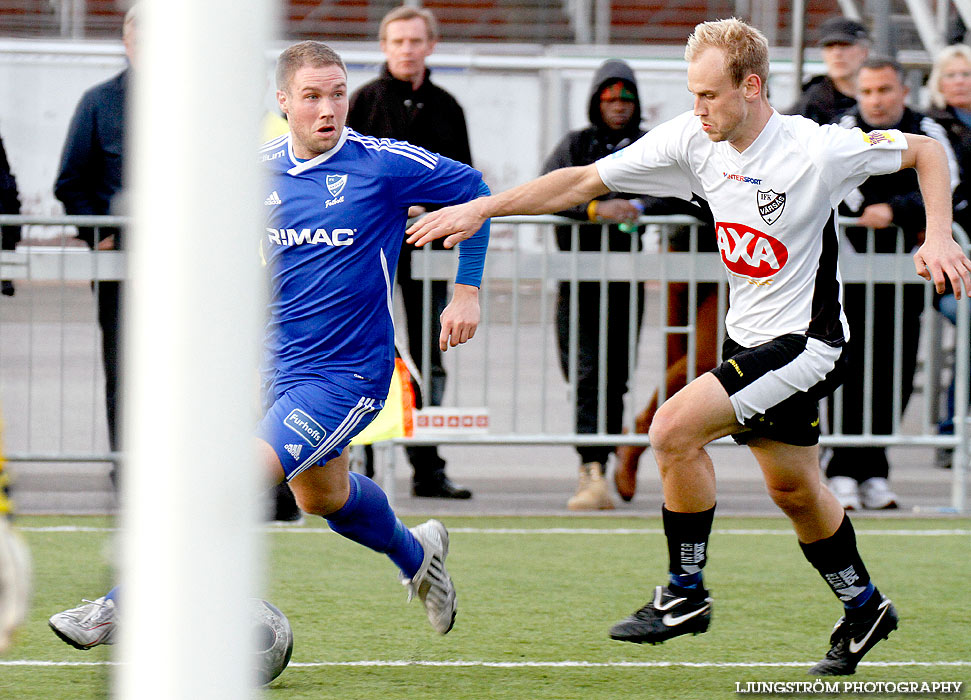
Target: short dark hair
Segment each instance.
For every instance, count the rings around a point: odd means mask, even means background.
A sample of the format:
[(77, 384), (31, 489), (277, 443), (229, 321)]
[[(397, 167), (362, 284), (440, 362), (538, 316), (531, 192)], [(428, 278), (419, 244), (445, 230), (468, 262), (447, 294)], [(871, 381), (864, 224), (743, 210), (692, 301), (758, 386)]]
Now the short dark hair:
[(305, 65), (320, 67), (335, 65), (339, 66), (346, 75), (347, 71), (343, 61), (338, 53), (326, 45), (318, 41), (307, 40), (292, 45), (283, 51), (278, 58), (276, 73), (276, 84), (278, 90), (286, 91), (295, 72)]
[(905, 74), (903, 66), (896, 60), (888, 57), (880, 56), (877, 56), (866, 59), (861, 65), (861, 69), (879, 70), (887, 68), (891, 68), (896, 74), (902, 85), (905, 81)]

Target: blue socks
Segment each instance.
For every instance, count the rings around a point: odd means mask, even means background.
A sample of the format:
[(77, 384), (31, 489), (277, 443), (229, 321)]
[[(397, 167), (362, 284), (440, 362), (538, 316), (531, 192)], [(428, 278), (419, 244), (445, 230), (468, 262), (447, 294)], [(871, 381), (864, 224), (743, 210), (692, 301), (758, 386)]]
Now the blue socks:
[(341, 509), (327, 517), (328, 524), (333, 531), (351, 540), (378, 552), (385, 553), (398, 567), (406, 577), (411, 578), (417, 573), (424, 559), (424, 552), (419, 542), (395, 515), (388, 502), (386, 495), (376, 483), (362, 474), (350, 472), (350, 493), (347, 501)]
[(119, 591), (119, 587), (115, 586), (107, 593), (103, 596), (106, 601), (110, 600), (114, 601), (117, 606), (118, 602), (117, 598)]
[(676, 574), (669, 571), (669, 581), (672, 586), (689, 591), (695, 590), (700, 588), (704, 590), (702, 585), (703, 577), (701, 572), (690, 574)]

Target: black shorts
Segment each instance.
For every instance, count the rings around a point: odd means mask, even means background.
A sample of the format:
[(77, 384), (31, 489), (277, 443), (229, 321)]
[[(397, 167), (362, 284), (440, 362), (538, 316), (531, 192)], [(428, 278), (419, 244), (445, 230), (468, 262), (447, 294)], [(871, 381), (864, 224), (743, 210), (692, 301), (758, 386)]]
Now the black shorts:
[(746, 348), (726, 337), (723, 347), (723, 362), (711, 371), (729, 394), (738, 422), (750, 429), (732, 436), (738, 444), (745, 444), (755, 437), (763, 437), (791, 445), (808, 446), (817, 444), (820, 432), (818, 401), (834, 391), (842, 383), (846, 364), (846, 345), (834, 346), (803, 335), (789, 334), (751, 348)]

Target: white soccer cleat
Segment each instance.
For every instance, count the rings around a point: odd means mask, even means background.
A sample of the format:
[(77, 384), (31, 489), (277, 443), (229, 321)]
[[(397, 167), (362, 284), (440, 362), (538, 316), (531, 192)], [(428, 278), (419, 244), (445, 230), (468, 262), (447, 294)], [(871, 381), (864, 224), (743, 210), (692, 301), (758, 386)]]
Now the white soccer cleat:
[(862, 508), (860, 500), (859, 487), (857, 481), (853, 478), (842, 476), (835, 476), (830, 478), (828, 484), (831, 491), (845, 510), (859, 510)]
[(93, 601), (84, 600), (83, 605), (53, 615), (49, 620), (49, 626), (62, 641), (80, 650), (86, 650), (101, 644), (113, 644), (116, 611), (114, 601), (103, 597)]
[(409, 579), (400, 574), (399, 578), (408, 591), (409, 602), (417, 595), (424, 604), (429, 622), (437, 633), (444, 635), (451, 631), (456, 615), (456, 596), (454, 586), (445, 566), (445, 559), (448, 555), (449, 539), (447, 529), (439, 520), (431, 519), (422, 524), (409, 529), (423, 547), (424, 558), (421, 566), (413, 578)]

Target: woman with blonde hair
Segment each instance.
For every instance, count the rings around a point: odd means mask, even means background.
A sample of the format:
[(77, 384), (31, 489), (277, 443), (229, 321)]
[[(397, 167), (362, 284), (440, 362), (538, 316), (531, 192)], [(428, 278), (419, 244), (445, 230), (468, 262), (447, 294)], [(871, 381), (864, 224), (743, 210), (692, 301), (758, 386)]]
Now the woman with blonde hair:
[[(953, 212), (955, 222), (967, 231), (971, 231), (971, 47), (962, 43), (944, 48), (936, 57), (928, 82), (930, 106), (926, 114), (939, 122), (946, 130), (958, 162), (960, 179), (953, 190)], [(952, 323), (956, 323), (956, 300), (949, 287), (944, 295), (935, 295), (934, 305)], [(946, 414), (937, 426), (940, 434), (953, 434), (954, 394), (955, 388), (953, 378), (948, 389)], [(939, 447), (935, 459), (936, 466), (947, 468), (951, 466), (953, 450)]]
[(971, 224), (971, 193), (968, 189), (971, 172), (971, 47), (963, 44), (956, 44), (943, 49), (936, 58), (927, 85), (931, 104), (926, 114), (945, 128), (958, 161), (960, 178), (954, 190), (954, 215), (957, 222), (967, 230)]

